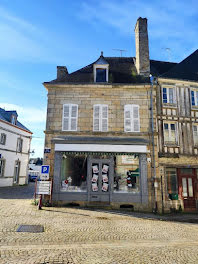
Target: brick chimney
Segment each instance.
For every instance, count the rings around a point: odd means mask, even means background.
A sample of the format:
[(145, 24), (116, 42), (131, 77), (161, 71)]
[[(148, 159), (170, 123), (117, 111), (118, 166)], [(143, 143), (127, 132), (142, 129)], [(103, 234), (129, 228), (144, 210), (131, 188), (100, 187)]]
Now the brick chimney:
[(149, 76), (150, 72), (150, 67), (149, 50), (148, 39), (147, 22), (147, 18), (143, 18), (139, 17), (136, 23), (135, 29), (135, 33), (136, 53), (136, 68), (139, 75), (148, 76)]
[(57, 79), (63, 79), (68, 73), (67, 67), (65, 66), (57, 66)]

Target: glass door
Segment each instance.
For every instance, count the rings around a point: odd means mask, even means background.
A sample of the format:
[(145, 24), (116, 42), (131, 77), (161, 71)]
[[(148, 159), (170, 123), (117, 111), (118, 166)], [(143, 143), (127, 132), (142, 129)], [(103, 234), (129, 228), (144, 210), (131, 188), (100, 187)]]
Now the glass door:
[(90, 189), (91, 194), (90, 199), (92, 201), (96, 201), (100, 202), (104, 201), (105, 202), (109, 201), (110, 185), (110, 176), (109, 178), (110, 172), (110, 164), (108, 160), (95, 160), (91, 162), (91, 171), (90, 175), (91, 175), (90, 179), (91, 191)]
[(187, 210), (196, 208), (195, 193), (195, 180), (196, 178), (195, 169), (178, 169), (178, 174), (180, 190), (180, 195), (183, 199), (184, 205), (184, 209), (188, 209)]

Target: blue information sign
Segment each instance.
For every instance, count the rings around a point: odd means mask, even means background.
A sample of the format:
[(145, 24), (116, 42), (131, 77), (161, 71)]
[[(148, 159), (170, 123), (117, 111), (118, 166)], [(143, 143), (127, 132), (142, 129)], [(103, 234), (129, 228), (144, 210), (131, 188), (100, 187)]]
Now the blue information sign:
[(41, 170), (41, 174), (49, 174), (49, 172), (50, 166), (48, 165), (42, 165)]

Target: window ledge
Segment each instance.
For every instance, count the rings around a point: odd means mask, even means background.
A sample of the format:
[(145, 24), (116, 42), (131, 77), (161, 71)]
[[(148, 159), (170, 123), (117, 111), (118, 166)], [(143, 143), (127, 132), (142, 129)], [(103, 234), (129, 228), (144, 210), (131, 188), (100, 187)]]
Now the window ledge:
[(177, 104), (163, 103), (162, 102), (163, 107), (168, 108), (178, 108)]
[(180, 148), (180, 145), (174, 144), (164, 144), (164, 147), (175, 147)]

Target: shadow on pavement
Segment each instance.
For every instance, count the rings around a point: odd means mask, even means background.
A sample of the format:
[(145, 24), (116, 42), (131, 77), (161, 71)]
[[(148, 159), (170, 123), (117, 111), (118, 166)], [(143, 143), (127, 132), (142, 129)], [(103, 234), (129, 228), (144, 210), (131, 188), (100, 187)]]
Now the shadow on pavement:
[(18, 186), (4, 187), (0, 187), (0, 199), (32, 199), (34, 195), (35, 182), (30, 182), (28, 185), (24, 186)]

